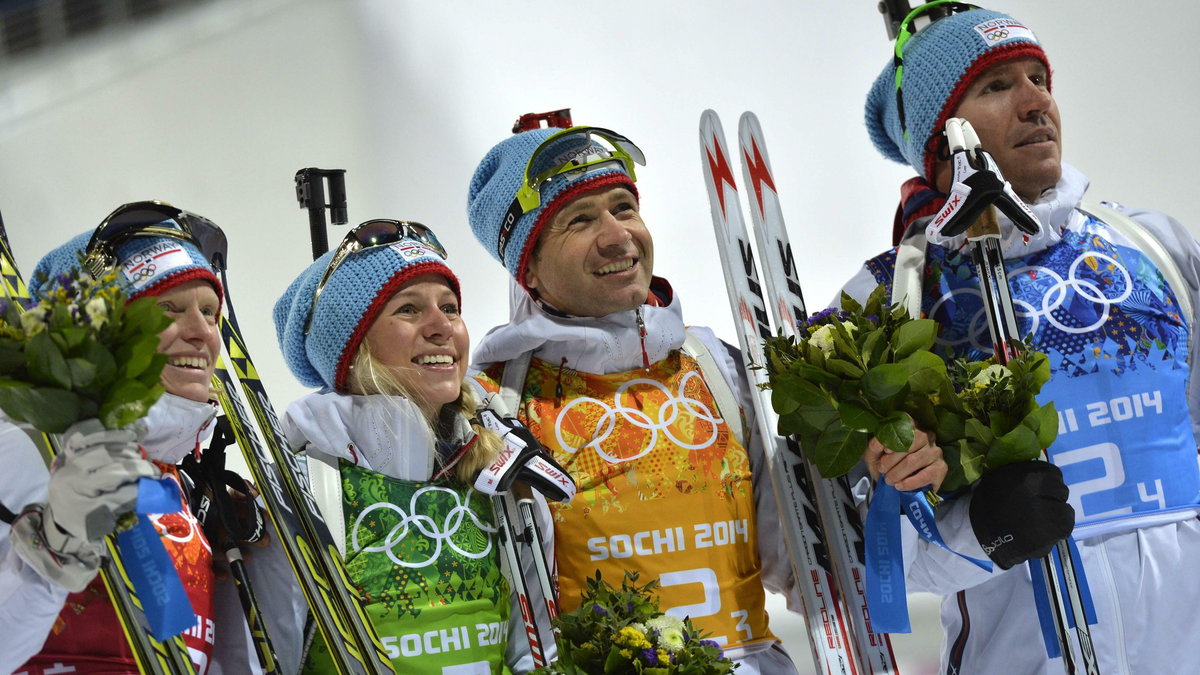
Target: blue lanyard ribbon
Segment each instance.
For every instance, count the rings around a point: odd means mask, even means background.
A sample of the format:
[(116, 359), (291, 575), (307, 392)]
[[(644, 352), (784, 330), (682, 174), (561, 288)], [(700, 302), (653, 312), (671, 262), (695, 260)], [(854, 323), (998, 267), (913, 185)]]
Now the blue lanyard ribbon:
[(937, 528), (932, 508), (922, 490), (902, 492), (885, 482), (882, 474), (876, 484), (865, 524), (866, 576), (866, 595), (873, 628), (882, 633), (910, 633), (911, 629), (908, 613), (899, 515), (902, 510), (921, 537), (969, 561), (987, 571), (992, 571), (992, 562), (970, 557), (952, 550), (944, 541)]
[(142, 605), (151, 635), (158, 641), (163, 642), (195, 626), (196, 616), (170, 556), (165, 549), (158, 532), (146, 514), (179, 512), (182, 503), (177, 483), (169, 478), (151, 479), (142, 477), (139, 481), (137, 503), (135, 511), (138, 515), (136, 524), (130, 529), (117, 533), (117, 544), (121, 552), (127, 574)]
[[(1027, 563), (1030, 571), (1035, 603), (1042, 635), (1048, 658), (1057, 658), (1062, 655), (1054, 623), (1053, 615), (1054, 609), (1051, 605), (1047, 580), (1039, 560), (1031, 560)], [(1085, 622), (1090, 625), (1096, 624), (1097, 620), (1094, 604), (1076, 542), (1073, 537), (1068, 537), (1066, 541), (1073, 561), (1082, 602)], [(1064, 578), (1061, 560), (1057, 546), (1050, 553), (1059, 580)], [(1064, 602), (1069, 628), (1075, 628), (1078, 620), (1071, 605)], [(1060, 582), (1060, 597), (1066, 597), (1065, 583)]]

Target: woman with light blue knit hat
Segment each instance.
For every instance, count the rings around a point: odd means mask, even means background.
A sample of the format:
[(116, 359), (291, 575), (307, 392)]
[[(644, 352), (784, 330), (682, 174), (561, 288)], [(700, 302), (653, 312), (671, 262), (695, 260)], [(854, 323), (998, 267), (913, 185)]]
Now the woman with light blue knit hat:
[[(372, 220), (353, 229), (336, 250), (326, 253), (298, 276), (275, 305), (274, 319), (284, 360), (302, 385), (321, 389), (291, 404), (283, 421), (291, 448), (307, 455), (315, 493), (342, 550), (351, 579), (363, 590), (367, 611), (398, 673), (426, 673), (454, 669), (493, 673), (528, 672), (534, 667), (517, 606), (501, 569), (497, 523), (489, 498), (471, 488), (478, 472), (496, 458), (503, 445), (502, 438), (480, 424), (481, 392), (464, 378), (468, 361), (468, 332), (460, 312), (460, 288), (440, 243), (430, 229), (414, 221)], [(327, 649), (317, 638), (305, 659), (305, 672), (333, 672)], [(550, 523), (543, 509), (542, 526), (549, 532)]]
[[(1002, 250), (1020, 334), (1048, 356), (1051, 374), (1038, 399), (1054, 402), (1060, 418), (1058, 437), (1047, 450), (1048, 462), (1017, 463), (987, 474), (968, 493), (939, 506), (939, 527), (953, 549), (976, 558), (987, 554), (1000, 567), (990, 574), (915, 539), (907, 554), (909, 590), (942, 594), (943, 672), (994, 674), (1065, 672), (1053, 628), (1026, 561), (1040, 556), (1068, 534), (1074, 538), (1095, 617), (1089, 631), (1100, 673), (1200, 673), (1200, 650), (1188, 647), (1200, 633), (1200, 620), (1190, 600), (1200, 596), (1200, 578), (1192, 569), (1200, 556), (1200, 472), (1196, 458), (1200, 411), (1200, 380), (1193, 370), (1200, 357), (1200, 341), (1190, 337), (1200, 299), (1200, 244), (1177, 221), (1159, 212), (1102, 203), (1086, 194), (1089, 179), (1062, 159), (1061, 117), (1051, 90), (1050, 61), (1030, 26), (1003, 13), (945, 0), (917, 7), (902, 25), (894, 50), (867, 97), (864, 117), (871, 141), (884, 157), (910, 165), (919, 176), (905, 182), (893, 232), (900, 247), (869, 259), (844, 290), (861, 300), (879, 283), (904, 289), (913, 306), (940, 323), (939, 343), (946, 358), (985, 358), (992, 353), (976, 275), (963, 235), (948, 237), (929, 223), (947, 202), (954, 179), (941, 129), (950, 117), (968, 120), (1005, 179), (1040, 223), (1040, 231), (1027, 237), (1002, 213), (998, 214)], [(1082, 669), (1084, 649), (1072, 637), (1074, 660)], [(1113, 93), (1105, 91), (1094, 103), (1100, 111)]]
[[(116, 517), (133, 509), (139, 492), (139, 479), (163, 476), (182, 483), (176, 464), (201, 452), (200, 444), (211, 434), (217, 410), (210, 398), (210, 383), (221, 349), (217, 323), (222, 309), (222, 286), (209, 260), (225, 254), (224, 234), (208, 220), (161, 202), (137, 202), (120, 206), (97, 227), (77, 236), (43, 256), (29, 279), (32, 299), (46, 299), (72, 280), (70, 274), (83, 264), (96, 278), (111, 273), (129, 298), (153, 297), (173, 322), (159, 334), (157, 351), (168, 358), (160, 379), (166, 391), (135, 426), (108, 430), (95, 418), (75, 423), (60, 436), (61, 448), (49, 476), (40, 454), (22, 430), (0, 417), (0, 452), (7, 477), (0, 485), (0, 503), (20, 512), (11, 527), (0, 525), (0, 636), (0, 672), (137, 672), (137, 663), (97, 568), (106, 551), (103, 539), (116, 528)], [(242, 639), (248, 630), (229, 574), (215, 572), (213, 550), (184, 496), (175, 512), (152, 515), (151, 521), (187, 596), (178, 598), (188, 628), (182, 636), (198, 672), (210, 666), (229, 672), (248, 672), (258, 664), (253, 649)], [(293, 611), (281, 588), (295, 588), (284, 558), (272, 549), (259, 549), (248, 565), (281, 665), (298, 665), (302, 628)]]

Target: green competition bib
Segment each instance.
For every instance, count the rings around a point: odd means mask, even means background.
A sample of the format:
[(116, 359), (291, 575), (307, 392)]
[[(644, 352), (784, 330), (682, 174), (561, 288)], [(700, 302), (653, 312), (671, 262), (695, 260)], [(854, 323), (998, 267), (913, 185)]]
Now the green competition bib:
[[(510, 673), (504, 660), (510, 607), (508, 582), (502, 574), (492, 507), (488, 498), (464, 486), (447, 483), (425, 483), (397, 480), (342, 461), (339, 466), (343, 491), (342, 515), (346, 526), (346, 569), (367, 599), (367, 611), (397, 672), (452, 675), (493, 675)], [(335, 673), (324, 644), (315, 644), (309, 651), (305, 673)]]

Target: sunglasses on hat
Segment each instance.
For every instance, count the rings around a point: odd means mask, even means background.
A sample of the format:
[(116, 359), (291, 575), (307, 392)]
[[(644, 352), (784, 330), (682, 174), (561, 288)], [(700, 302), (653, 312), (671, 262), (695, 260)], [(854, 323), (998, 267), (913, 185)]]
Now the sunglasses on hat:
[(364, 222), (352, 229), (343, 239), (336, 250), (318, 284), (311, 302), (304, 330), (305, 336), (310, 332), (317, 303), (323, 289), (335, 271), (349, 256), (367, 249), (384, 246), (407, 240), (416, 242), (432, 250), (444, 259), (448, 257), (446, 251), (430, 228), (418, 222), (387, 219), (377, 219)]
[(225, 270), (227, 251), (227, 240), (222, 230), (210, 220), (162, 201), (142, 201), (124, 204), (109, 214), (94, 231), (85, 250), (84, 266), (95, 277), (102, 276), (118, 264), (116, 249), (122, 244), (136, 237), (164, 237), (192, 243), (197, 247), (208, 262), (217, 270)]

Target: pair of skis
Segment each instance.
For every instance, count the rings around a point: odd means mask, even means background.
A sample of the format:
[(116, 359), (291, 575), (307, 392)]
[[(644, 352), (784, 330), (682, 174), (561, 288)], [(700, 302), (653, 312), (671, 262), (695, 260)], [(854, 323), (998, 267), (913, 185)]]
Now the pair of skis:
[[(105, 538), (107, 554), (101, 566), (100, 575), (114, 606), (119, 623), (128, 642), (140, 672), (154, 675), (195, 674), (192, 658), (180, 634), (165, 642), (159, 642), (150, 635), (142, 604), (127, 572), (114, 534)], [(21, 309), (31, 302), (27, 287), (18, 269), (1, 222), (0, 223), (0, 271), (3, 296), (10, 302), (15, 302)], [(39, 444), (47, 464), (59, 453), (55, 435), (43, 434)]]
[(766, 382), (763, 340), (778, 332), (793, 335), (797, 321), (807, 315), (760, 125), (754, 113), (743, 113), (739, 125), (739, 146), (743, 176), (749, 188), (749, 204), (769, 302), (765, 302), (754, 253), (741, 212), (741, 206), (721, 123), (716, 113), (707, 109), (699, 120), (702, 162), (729, 300), (751, 383), (759, 435), (763, 440), (771, 481), (779, 505), (791, 567), (802, 599), (814, 661), (821, 673), (848, 675), (898, 673), (897, 665), (888, 635), (872, 631), (865, 593), (865, 558), (860, 519), (846, 478), (824, 480), (812, 464), (803, 458), (795, 438), (779, 436)]

